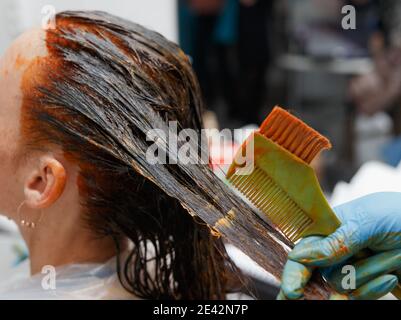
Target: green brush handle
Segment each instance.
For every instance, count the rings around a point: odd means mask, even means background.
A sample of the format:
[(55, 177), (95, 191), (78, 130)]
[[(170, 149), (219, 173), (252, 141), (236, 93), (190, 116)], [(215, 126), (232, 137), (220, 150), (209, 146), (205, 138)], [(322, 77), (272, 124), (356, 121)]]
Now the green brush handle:
[(328, 203), (321, 189), (313, 168), (297, 157), (261, 134), (255, 132), (252, 137), (254, 145), (254, 166), (263, 170), (278, 185), (284, 190), (287, 194), (309, 217), (313, 221), (312, 225), (301, 234), (301, 237), (316, 235), (326, 236), (334, 232), (341, 224), (337, 217)]

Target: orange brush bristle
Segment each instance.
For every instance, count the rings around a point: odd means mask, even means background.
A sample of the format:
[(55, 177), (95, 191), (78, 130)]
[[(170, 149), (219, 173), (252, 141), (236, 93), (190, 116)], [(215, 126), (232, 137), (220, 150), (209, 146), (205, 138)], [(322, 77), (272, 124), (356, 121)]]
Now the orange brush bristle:
[(259, 132), (307, 163), (309, 164), (319, 152), (325, 149), (330, 149), (331, 145), (330, 141), (315, 130), (304, 123), (277, 105), (264, 121), (260, 127)]

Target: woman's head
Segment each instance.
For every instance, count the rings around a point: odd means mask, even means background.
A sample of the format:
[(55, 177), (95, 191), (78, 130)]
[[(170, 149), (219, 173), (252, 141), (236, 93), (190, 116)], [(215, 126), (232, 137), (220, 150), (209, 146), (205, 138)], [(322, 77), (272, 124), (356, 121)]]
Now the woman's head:
[[(187, 57), (177, 46), (156, 33), (135, 24), (104, 13), (94, 12), (64, 12), (57, 15), (55, 29), (30, 31), (17, 40), (2, 59), (0, 66), (0, 127), (2, 138), (0, 146), (0, 179), (7, 182), (0, 185), (0, 210), (19, 223), (21, 219), (21, 203), (24, 208), (24, 219), (41, 222), (37, 228), (22, 228), (23, 235), (28, 240), (33, 237), (36, 242), (45, 232), (53, 238), (72, 230), (78, 234), (86, 232), (98, 239), (104, 239), (103, 246), (118, 254), (126, 249), (125, 240), (129, 239), (132, 246), (129, 257), (120, 262), (120, 279), (126, 288), (143, 297), (166, 298), (223, 298), (234, 268), (227, 256), (221, 239), (211, 235), (208, 225), (228, 237), (274, 273), (278, 274), (277, 265), (284, 265), (283, 249), (264, 231), (269, 230), (285, 243), (284, 238), (259, 219), (214, 176), (207, 164), (183, 164), (179, 163), (155, 164), (147, 161), (146, 154), (151, 142), (146, 140), (147, 132), (157, 129), (169, 135), (168, 121), (177, 121), (179, 128), (191, 128), (199, 133), (201, 126), (201, 99), (198, 85)], [(277, 254), (266, 260), (266, 250)], [(163, 145), (167, 154), (170, 150), (168, 145)], [(273, 244), (269, 249), (265, 247), (266, 242)], [(253, 240), (257, 233), (259, 241)]]
[[(65, 221), (76, 221), (65, 216), (76, 213), (82, 224), (74, 227), (77, 233), (84, 229), (92, 232), (94, 237), (108, 237), (112, 239), (118, 253), (124, 249), (124, 239), (128, 238), (133, 244), (132, 254), (121, 269), (121, 281), (129, 290), (146, 297), (181, 297), (194, 298), (209, 297), (222, 298), (225, 291), (227, 261), (221, 241), (213, 238), (205, 224), (190, 216), (178, 200), (151, 181), (163, 179), (174, 188), (161, 167), (143, 166), (147, 147), (146, 132), (174, 120), (183, 128), (201, 129), (199, 90), (187, 57), (178, 47), (157, 34), (141, 27), (103, 13), (63, 13), (58, 15), (56, 29), (46, 31), (38, 29), (26, 33), (13, 44), (2, 60), (1, 73), (1, 102), (0, 117), (3, 140), (0, 148), (2, 184), (0, 210), (19, 223), (23, 219), (43, 223), (35, 228), (21, 228), (27, 240), (35, 233), (58, 224), (57, 232), (62, 232)], [(24, 218), (19, 215), (23, 203)], [(59, 214), (49, 215), (57, 207)], [(186, 178), (177, 171), (177, 178)]]
[(0, 211), (11, 216), (15, 213), (16, 206), (24, 199), (24, 189), (19, 187), (23, 179), (21, 170), (16, 170), (23, 168), (18, 164), (19, 143), (21, 124), (20, 118), (22, 105), (23, 95), (21, 88), (22, 79), (26, 70), (31, 63), (39, 57), (48, 55), (44, 40), (45, 32), (40, 29), (33, 29), (19, 37), (9, 48), (1, 59), (0, 64), (0, 128), (1, 132), (0, 149), (0, 178), (2, 182), (0, 186)]

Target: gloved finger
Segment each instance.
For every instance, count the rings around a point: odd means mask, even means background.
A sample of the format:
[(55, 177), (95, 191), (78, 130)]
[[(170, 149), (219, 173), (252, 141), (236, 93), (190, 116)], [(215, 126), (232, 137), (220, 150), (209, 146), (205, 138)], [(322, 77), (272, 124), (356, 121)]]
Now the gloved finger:
[(401, 249), (380, 253), (365, 259), (355, 262), (351, 264), (346, 262), (327, 271), (322, 269), (322, 274), (331, 285), (340, 293), (347, 292), (356, 288), (358, 288), (370, 281), (384, 274), (389, 274), (401, 269)]
[(348, 295), (337, 293), (335, 293), (330, 295), (329, 300), (348, 300), (350, 299)]
[[(281, 289), (279, 294), (277, 298), (278, 300), (297, 299), (303, 296), (303, 289), (306, 284), (310, 278), (312, 273), (312, 269), (303, 265), (299, 263), (288, 260), (285, 266), (283, 271), (281, 285)], [(311, 236), (300, 240), (299, 245), (312, 242), (322, 238), (318, 237)]]
[(400, 284), (401, 282), (401, 268), (397, 270), (393, 273), (398, 277)]
[[(344, 294), (336, 293), (334, 293), (330, 295), (329, 300), (350, 300), (349, 296)], [(285, 295), (283, 291), (281, 290), (280, 289), (278, 296), (277, 294), (276, 300), (289, 300)]]
[(288, 260), (285, 266), (282, 277), (281, 289), (284, 295), (290, 300), (302, 298), (304, 293), (304, 289), (312, 274), (313, 268), (304, 265), (294, 261)]
[(375, 300), (380, 298), (391, 292), (398, 284), (398, 280), (397, 276), (393, 275), (384, 275), (370, 281), (359, 288), (350, 293), (350, 299), (357, 300)]
[[(400, 286), (396, 286), (391, 292), (392, 295), (399, 300), (401, 300), (401, 290)], [(398, 283), (400, 283), (400, 281), (398, 278)]]
[[(391, 293), (399, 300), (401, 300), (401, 287), (400, 285), (393, 289)], [(398, 283), (401, 284), (401, 268), (392, 273), (397, 276), (398, 280)]]
[(286, 296), (284, 294), (282, 290), (280, 290), (278, 296), (277, 294), (276, 300), (288, 300)]
[(359, 231), (357, 225), (350, 223), (351, 224), (346, 224), (337, 229), (334, 233), (322, 239), (306, 243), (301, 243), (294, 248), (289, 254), (289, 259), (296, 261), (309, 266), (324, 267), (340, 263), (344, 261), (363, 248), (365, 243), (360, 238)]

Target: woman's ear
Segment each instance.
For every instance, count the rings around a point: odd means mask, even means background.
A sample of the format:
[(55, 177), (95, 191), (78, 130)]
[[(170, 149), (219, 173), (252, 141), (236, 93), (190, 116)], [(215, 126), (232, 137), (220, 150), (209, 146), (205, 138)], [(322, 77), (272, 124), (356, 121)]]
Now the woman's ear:
[(64, 190), (66, 182), (66, 171), (63, 165), (53, 157), (49, 156), (45, 156), (39, 159), (39, 165), (33, 168), (26, 180), (24, 186), (25, 204), (33, 209), (41, 209), (49, 207), (59, 199)]

